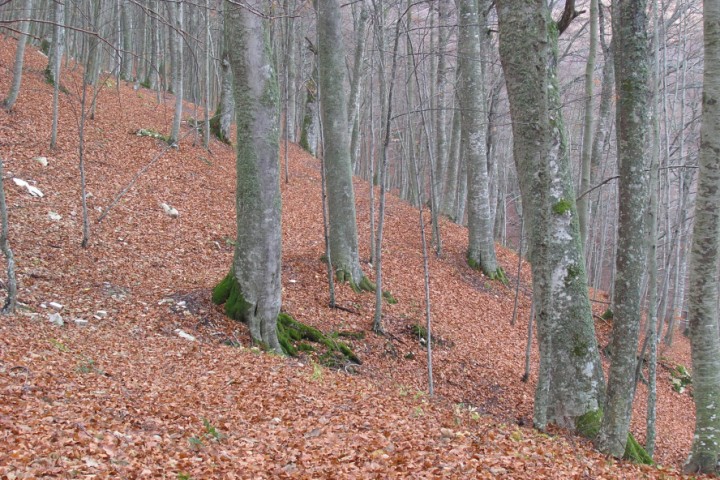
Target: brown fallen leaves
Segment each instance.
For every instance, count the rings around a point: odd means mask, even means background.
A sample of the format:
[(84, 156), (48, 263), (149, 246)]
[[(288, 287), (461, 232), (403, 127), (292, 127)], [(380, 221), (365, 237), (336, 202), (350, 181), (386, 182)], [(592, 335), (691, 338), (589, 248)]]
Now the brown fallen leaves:
[[(385, 286), (400, 303), (385, 306), (385, 338), (370, 334), (374, 297), (338, 287), (338, 303), (350, 311), (329, 309), (324, 265), (318, 163), (293, 145), (290, 151), (290, 184), (283, 184), (283, 310), (325, 331), (367, 332), (364, 338), (345, 338), (364, 362), (355, 376), (320, 368), (313, 353), (299, 359), (273, 357), (250, 348), (246, 328), (228, 320), (209, 301), (209, 290), (229, 269), (235, 232), (233, 149), (214, 141), (209, 152), (192, 145), (192, 135), (153, 164), (99, 225), (96, 220), (128, 182), (164, 148), (157, 140), (131, 134), (142, 127), (165, 132), (172, 116), (171, 101), (158, 105), (153, 92), (109, 81), (99, 100), (96, 118), (88, 122), (86, 155), (91, 229), (90, 248), (80, 249), (81, 215), (77, 163), (78, 71), (67, 71), (63, 82), (71, 93), (62, 96), (59, 145), (49, 151), (51, 88), (42, 81), (46, 58), (29, 48), (21, 95), (13, 114), (0, 112), (0, 151), (8, 174), (32, 182), (46, 194), (37, 199), (6, 181), (11, 228), (10, 237), (18, 265), (21, 301), (28, 306), (16, 316), (0, 319), (0, 478), (398, 478), (644, 478), (677, 476), (677, 472), (615, 462), (595, 453), (587, 442), (558, 431), (546, 436), (516, 423), (531, 418), (534, 380), (522, 384), (524, 342), (530, 301), (525, 292), (521, 298), (519, 323), (510, 327), (514, 291), (467, 268), (464, 258), (465, 229), (443, 221), (444, 255), (430, 260), (434, 334), (447, 342), (435, 347), (436, 398), (426, 397), (425, 351), (409, 327), (424, 320), (422, 261), (416, 211), (396, 198), (388, 198), (384, 259)], [(666, 370), (659, 369), (658, 460), (668, 467), (678, 467), (689, 447), (693, 420), (691, 397), (672, 392)], [(356, 180), (362, 258), (368, 258), (369, 219), (368, 184)], [(676, 348), (661, 353), (670, 361), (689, 365), (687, 341), (679, 336)], [(645, 389), (640, 385), (633, 430), (642, 439)], [(55, 327), (47, 321), (49, 301), (61, 302), (65, 327)], [(514, 283), (516, 258), (512, 252), (499, 248), (498, 259)], [(1, 64), (11, 66), (15, 43), (2, 40)], [(163, 214), (162, 202), (179, 209), (177, 220)], [(8, 89), (11, 72), (1, 69), (0, 92)], [(610, 328), (598, 321), (601, 343), (606, 343)], [(522, 271), (523, 292), (529, 291), (529, 270)], [(196, 342), (178, 337), (177, 328), (194, 336)], [(47, 155), (47, 168), (30, 159)], [(88, 326), (75, 325), (73, 318), (88, 320)], [(61, 220), (49, 219), (49, 211), (60, 213)]]

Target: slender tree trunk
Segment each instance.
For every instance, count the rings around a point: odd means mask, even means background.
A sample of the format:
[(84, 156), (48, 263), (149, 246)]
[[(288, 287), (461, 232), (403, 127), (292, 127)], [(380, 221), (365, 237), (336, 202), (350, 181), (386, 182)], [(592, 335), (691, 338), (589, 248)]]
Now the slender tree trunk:
[[(15, 104), (19, 95), (21, 85), (24, 60), (24, 55), (25, 49), (28, 39), (29, 21), (22, 21), (19, 26), (20, 32), (17, 43), (15, 60), (13, 68), (13, 78), (10, 90), (2, 105), (6, 110), (11, 111)], [(32, 0), (26, 0), (24, 7), (20, 12), (21, 18), (28, 18), (30, 10), (32, 9)]]
[(252, 338), (278, 353), (282, 351), (277, 335), (277, 320), (281, 305), (281, 211), (279, 152), (279, 91), (265, 19), (246, 8), (247, 3), (255, 10), (263, 11), (263, 2), (259, 0), (247, 1), (243, 7), (229, 0), (225, 4), (225, 39), (234, 77), (234, 96), (236, 103), (237, 135), (236, 143), (237, 155), (237, 182), (236, 195), (237, 239), (231, 273), (213, 290), (214, 303), (225, 303), (226, 312), (232, 317), (248, 324)]
[(53, 113), (51, 135), (50, 148), (55, 149), (57, 142), (59, 116), (59, 88), (60, 80), (61, 60), (63, 55), (64, 47), (65, 30), (62, 25), (65, 21), (65, 7), (64, 2), (59, 1), (55, 4), (54, 17), (56, 24), (53, 30), (53, 44), (51, 50), (52, 54), (47, 67), (46, 74), (51, 76), (50, 79), (53, 85)]
[(175, 96), (175, 107), (172, 128), (168, 143), (176, 145), (179, 141), (180, 128), (182, 119), (184, 91), (183, 52), (183, 0), (178, 0), (174, 7), (172, 14), (172, 24), (175, 28), (171, 31), (172, 41), (174, 42), (173, 73), (173, 92)]
[(355, 39), (355, 47), (353, 59), (352, 75), (350, 83), (350, 91), (348, 99), (348, 128), (351, 133), (351, 160), (353, 167), (356, 165), (358, 153), (359, 127), (360, 88), (364, 75), (363, 62), (365, 50), (366, 29), (366, 25), (368, 17), (368, 12), (364, 2), (359, 5), (360, 10), (357, 16), (354, 27)]
[(13, 253), (9, 243), (8, 234), (9, 236), (8, 218), (4, 184), (3, 180), (4, 176), (3, 160), (0, 157), (0, 250), (6, 258), (8, 282), (7, 291), (7, 296), (3, 307), (1, 313), (6, 314), (14, 314), (17, 301), (17, 280), (15, 270), (15, 262)]
[(445, 94), (447, 83), (446, 50), (450, 32), (449, 20), (450, 16), (450, 1), (438, 1), (438, 44), (436, 85), (435, 146), (435, 179), (438, 209), (444, 202), (444, 196), (445, 178), (448, 167), (446, 129), (447, 117), (445, 101)]
[(618, 101), (616, 114), (619, 173), (619, 216), (616, 265), (615, 302), (612, 342), (612, 356), (604, 414), (596, 443), (601, 452), (619, 457), (624, 455), (629, 430), (634, 394), (635, 369), (641, 310), (641, 284), (647, 256), (645, 214), (648, 197), (648, 184), (644, 161), (648, 151), (650, 125), (649, 54), (647, 32), (646, 0), (614, 3), (613, 31), (614, 55)]
[[(455, 102), (456, 107), (453, 111), (450, 145), (447, 161), (448, 165), (445, 184), (443, 188), (444, 193), (441, 213), (451, 218), (451, 220), (456, 221), (456, 202), (458, 183), (458, 174), (460, 159), (461, 115), (460, 106), (460, 102), (457, 98)], [(459, 79), (459, 72), (455, 77)]]
[[(585, 79), (585, 103), (583, 139), (581, 158), (581, 177), (580, 192), (584, 192), (591, 187), (591, 163), (593, 123), (593, 101), (594, 73), (598, 31), (598, 0), (590, 0), (590, 11), (589, 50), (586, 62)], [(588, 236), (587, 222), (589, 211), (589, 196), (584, 196), (578, 202), (578, 216), (582, 246), (586, 245)]]

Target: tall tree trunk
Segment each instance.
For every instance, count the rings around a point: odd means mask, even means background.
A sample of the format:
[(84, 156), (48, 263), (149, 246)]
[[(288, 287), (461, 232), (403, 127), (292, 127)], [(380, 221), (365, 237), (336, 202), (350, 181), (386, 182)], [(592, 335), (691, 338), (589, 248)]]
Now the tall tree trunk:
[(447, 117), (445, 101), (445, 94), (447, 83), (446, 47), (450, 34), (449, 20), (450, 16), (449, 0), (437, 2), (438, 12), (438, 44), (436, 86), (435, 143), (435, 180), (438, 209), (443, 205), (445, 180), (447, 169), (447, 148), (446, 129)]
[[(584, 192), (591, 187), (591, 160), (593, 124), (593, 103), (594, 73), (598, 31), (598, 0), (590, 0), (590, 11), (589, 50), (586, 62), (585, 79), (585, 103), (583, 139), (581, 158), (581, 175), (580, 192)], [(589, 212), (589, 198), (587, 195), (578, 200), (578, 215), (582, 245), (585, 246), (587, 241), (587, 220)]]
[(366, 27), (368, 16), (368, 12), (364, 2), (360, 4), (360, 11), (357, 16), (354, 27), (355, 39), (355, 47), (353, 59), (352, 75), (350, 81), (350, 92), (348, 98), (348, 128), (351, 133), (351, 161), (354, 169), (359, 151), (359, 125), (360, 87), (362, 84), (364, 70), (362, 66), (365, 51)]
[(225, 2), (225, 40), (234, 78), (234, 95), (236, 106), (237, 132), (236, 144), (237, 154), (237, 181), (236, 198), (237, 238), (231, 273), (213, 290), (213, 302), (225, 304), (226, 312), (232, 317), (248, 324), (252, 339), (279, 353), (283, 352), (278, 340), (276, 323), (281, 305), (281, 210), (279, 154), (279, 91), (265, 23), (262, 17), (245, 7), (249, 3), (254, 10), (263, 11), (263, 2), (259, 0), (248, 1), (242, 7), (231, 0)]
[(327, 188), (332, 259), (338, 281), (349, 281), (354, 289), (373, 289), (360, 268), (354, 192), (352, 182), (352, 172), (347, 124), (347, 100), (344, 87), (345, 82), (344, 45), (342, 31), (342, 17), (338, 0), (317, 0), (318, 57), (318, 69), (321, 95), (321, 107), (322, 123), (327, 171)]
[(720, 135), (720, 3), (716, 0), (705, 0), (703, 4), (704, 44), (704, 64), (700, 150), (700, 163), (690, 264), (689, 315), (692, 356), (693, 395), (696, 411), (695, 433), (689, 458), (684, 468), (684, 473), (717, 473), (720, 455), (720, 338), (717, 331), (718, 315), (717, 305), (718, 293), (718, 273), (717, 266), (720, 259), (720, 189)]
[(168, 142), (171, 144), (177, 144), (179, 140), (180, 129), (182, 118), (184, 90), (183, 65), (183, 0), (178, 0), (174, 7), (170, 7), (172, 11), (172, 17), (171, 21), (174, 28), (171, 31), (172, 41), (174, 44), (174, 56), (172, 60), (173, 66), (173, 92), (175, 96), (175, 106), (172, 127)]
[(606, 402), (602, 421), (596, 444), (602, 452), (618, 457), (623, 457), (628, 437), (635, 387), (635, 369), (641, 311), (641, 284), (647, 257), (645, 211), (648, 200), (648, 181), (645, 162), (650, 138), (650, 100), (649, 75), (651, 67), (648, 46), (646, 0), (618, 1), (614, 4), (613, 29), (614, 55), (618, 101), (616, 114), (617, 130), (617, 152), (619, 168), (619, 210), (613, 329), (611, 348), (613, 353), (610, 367)]
[(122, 27), (122, 51), (121, 53), (122, 63), (120, 75), (123, 80), (129, 81), (133, 80), (133, 70), (134, 61), (132, 49), (133, 41), (132, 35), (133, 31), (132, 17), (129, 11), (130, 7), (129, 2), (122, 2), (120, 12)]
[[(3, 102), (3, 107), (9, 111), (13, 109), (19, 95), (21, 85), (24, 60), (24, 53), (28, 38), (29, 21), (24, 21), (20, 23), (19, 29), (20, 31), (17, 43), (15, 60), (13, 68), (13, 80), (7, 96)], [(21, 18), (28, 18), (30, 10), (32, 9), (32, 0), (26, 0), (24, 7), (20, 12)]]
[(61, 64), (64, 48), (64, 44), (65, 30), (63, 26), (65, 19), (65, 7), (64, 2), (58, 1), (55, 5), (54, 17), (56, 24), (53, 31), (53, 44), (51, 50), (51, 54), (46, 72), (46, 77), (49, 76), (48, 80), (52, 82), (53, 86), (53, 112), (50, 147), (53, 149), (56, 147), (57, 139), (59, 116), (59, 88)]
[(573, 429), (579, 417), (598, 409), (602, 403), (604, 382), (591, 314), (573, 190), (556, 74), (557, 37), (566, 26), (552, 21), (547, 3), (543, 1), (505, 0), (498, 3), (501, 57), (510, 103), (513, 131), (514, 154), (523, 198), (524, 218), (527, 223), (533, 279), (533, 294), (537, 311), (538, 341), (540, 349), (539, 379), (536, 391), (534, 422), (542, 430), (549, 422)]
[(489, 200), (486, 142), (487, 114), (481, 51), (481, 44), (486, 33), (479, 28), (486, 23), (481, 21), (476, 0), (458, 0), (459, 20), (458, 55), (460, 81), (458, 94), (462, 117), (461, 143), (462, 153), (468, 165), (468, 241), (467, 260), (471, 267), (476, 268), (492, 278), (496, 276), (498, 267), (496, 259), (493, 230)]
[(4, 178), (4, 168), (3, 161), (0, 157), (0, 250), (6, 258), (8, 279), (7, 296), (2, 311), (3, 314), (14, 314), (17, 301), (17, 280), (16, 276), (14, 255), (10, 246), (8, 237), (9, 233), (7, 208), (3, 178)]
[[(445, 184), (443, 188), (444, 194), (444, 200), (441, 209), (441, 213), (451, 218), (451, 220), (456, 221), (456, 202), (458, 183), (458, 173), (460, 161), (461, 116), (460, 103), (455, 92), (456, 99), (455, 103), (456, 107), (453, 110), (450, 145), (447, 161), (448, 165)], [(459, 79), (459, 72), (455, 77)]]

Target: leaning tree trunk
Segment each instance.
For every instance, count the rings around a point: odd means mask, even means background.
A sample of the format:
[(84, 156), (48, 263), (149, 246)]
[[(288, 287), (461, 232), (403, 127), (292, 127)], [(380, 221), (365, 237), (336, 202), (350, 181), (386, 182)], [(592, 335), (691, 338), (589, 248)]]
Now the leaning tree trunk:
[(363, 274), (359, 261), (357, 228), (350, 153), (349, 134), (347, 127), (347, 101), (344, 87), (346, 73), (342, 29), (342, 17), (338, 0), (317, 0), (318, 55), (318, 71), (321, 96), (320, 112), (321, 112), (327, 174), (327, 186), (331, 251), (333, 256), (332, 261), (339, 282), (349, 281), (353, 289), (362, 289), (373, 290), (372, 286)]
[(615, 305), (611, 348), (613, 353), (610, 367), (606, 401), (601, 427), (595, 443), (602, 452), (618, 457), (623, 457), (628, 437), (634, 394), (636, 356), (640, 324), (642, 292), (641, 285), (647, 257), (645, 209), (648, 201), (648, 180), (644, 164), (650, 137), (650, 104), (649, 73), (651, 68), (648, 49), (646, 0), (614, 3), (613, 30), (614, 56), (618, 102), (616, 112), (617, 150), (619, 178), (619, 211), (615, 287)]
[[(19, 27), (20, 32), (17, 44), (15, 60), (13, 68), (13, 79), (10, 90), (7, 96), (3, 102), (3, 107), (9, 111), (13, 108), (18, 98), (21, 85), (24, 60), (24, 53), (28, 38), (29, 21), (22, 21)], [(26, 0), (25, 7), (20, 12), (21, 18), (28, 18), (30, 10), (32, 9), (32, 0)]]
[(493, 279), (497, 274), (497, 266), (489, 194), (486, 147), (486, 104), (481, 53), (481, 37), (486, 33), (480, 31), (480, 14), (475, 0), (459, 0), (459, 25), (458, 54), (460, 85), (458, 94), (462, 117), (461, 124), (461, 147), (468, 166), (468, 243), (467, 260), (471, 267), (477, 268)]
[[(237, 152), (236, 168), (237, 172), (236, 204), (237, 236), (231, 273), (213, 290), (213, 302), (225, 304), (226, 312), (232, 317), (248, 324), (252, 339), (279, 353), (283, 352), (278, 340), (276, 323), (281, 305), (281, 202), (279, 183), (279, 92), (266, 27), (262, 18), (246, 8), (228, 0), (225, 5), (225, 39), (233, 72), (237, 130), (236, 146)], [(262, 11), (262, 0), (254, 0), (252, 7)]]
[(705, 0), (704, 5), (704, 41), (705, 57), (703, 83), (701, 138), (700, 143), (700, 163), (690, 264), (689, 315), (692, 358), (693, 395), (696, 411), (695, 433), (691, 452), (684, 469), (684, 473), (717, 473), (720, 454), (720, 341), (717, 331), (718, 313), (717, 309), (718, 287), (718, 276), (717, 265), (720, 258), (720, 212), (717, 207), (720, 203), (720, 93), (720, 3), (716, 0)]
[(601, 406), (604, 383), (589, 302), (578, 223), (556, 73), (557, 37), (566, 26), (552, 22), (546, 1), (506, 0), (498, 3), (501, 56), (510, 102), (514, 141), (514, 152), (529, 234), (534, 296), (537, 312), (538, 340), (540, 351), (539, 377), (536, 391), (534, 422), (541, 429), (551, 422), (572, 429), (583, 415), (596, 411)]

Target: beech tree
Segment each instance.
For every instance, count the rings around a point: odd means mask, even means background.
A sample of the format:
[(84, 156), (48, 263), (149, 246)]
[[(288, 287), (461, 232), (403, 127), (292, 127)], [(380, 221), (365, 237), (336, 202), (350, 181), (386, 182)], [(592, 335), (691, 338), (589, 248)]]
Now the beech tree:
[(481, 19), (476, 0), (458, 0), (459, 29), (458, 50), (458, 64), (459, 82), (458, 95), (462, 118), (461, 123), (461, 144), (462, 154), (468, 166), (468, 248), (467, 255), (468, 263), (493, 279), (498, 273), (493, 232), (493, 224), (489, 199), (486, 142), (487, 116), (485, 105), (484, 71), (481, 55), (481, 42), (488, 33), (480, 29), (485, 23)]
[(320, 109), (325, 150), (323, 154), (327, 167), (327, 185), (330, 249), (336, 276), (339, 282), (348, 281), (354, 290), (375, 290), (362, 271), (359, 259), (355, 204), (355, 197), (353, 188), (347, 110), (347, 96), (344, 88), (346, 75), (342, 28), (342, 17), (338, 0), (317, 0), (316, 5), (317, 10), (318, 50), (318, 71), (320, 87)]
[(265, 21), (256, 13), (263, 11), (262, 0), (255, 0), (241, 4), (228, 0), (225, 4), (225, 40), (233, 75), (237, 133), (236, 144), (236, 164), (237, 178), (236, 201), (237, 236), (231, 272), (213, 290), (213, 301), (218, 304), (224, 303), (226, 312), (230, 317), (247, 323), (253, 340), (260, 342), (273, 351), (282, 353), (277, 333), (277, 320), (281, 305), (281, 214), (279, 151), (279, 91)]
[[(10, 90), (3, 102), (3, 107), (8, 110), (12, 110), (17, 100), (20, 90), (22, 79), (22, 73), (24, 61), (24, 53), (28, 38), (29, 21), (25, 20), (20, 22), (16, 53), (13, 69), (13, 78)], [(20, 10), (20, 15), (22, 19), (28, 18), (29, 12), (32, 8), (32, 0), (25, 0), (25, 8)]]
[(613, 30), (615, 77), (618, 98), (616, 111), (617, 133), (617, 155), (619, 167), (619, 201), (618, 250), (616, 258), (615, 303), (611, 349), (612, 355), (605, 408), (600, 430), (596, 443), (601, 451), (617, 457), (623, 457), (628, 437), (634, 394), (636, 355), (640, 324), (642, 292), (642, 279), (645, 269), (647, 244), (645, 234), (646, 227), (645, 210), (648, 199), (648, 177), (645, 167), (651, 123), (649, 106), (650, 96), (649, 76), (651, 67), (648, 46), (646, 0), (624, 0), (614, 3)]
[(597, 411), (603, 403), (604, 381), (590, 307), (580, 236), (556, 71), (558, 35), (563, 32), (576, 14), (572, 0), (567, 3), (561, 20), (555, 23), (550, 16), (550, 10), (545, 0), (501, 0), (498, 4), (501, 58), (510, 104), (514, 142), (514, 154), (523, 201), (524, 217), (528, 224), (529, 251), (533, 280), (533, 293), (537, 310), (537, 332), (540, 355), (539, 377), (535, 395), (534, 420), (535, 426), (543, 430), (549, 422), (574, 429), (578, 420), (586, 414)]
[(704, 48), (705, 55), (702, 104), (702, 122), (700, 144), (700, 163), (690, 264), (689, 307), (690, 336), (692, 351), (692, 365), (693, 395), (696, 410), (695, 432), (691, 451), (684, 469), (684, 473), (717, 473), (720, 456), (720, 339), (718, 335), (718, 261), (720, 257), (720, 180), (720, 127), (720, 2), (716, 0), (705, 0), (703, 4)]

